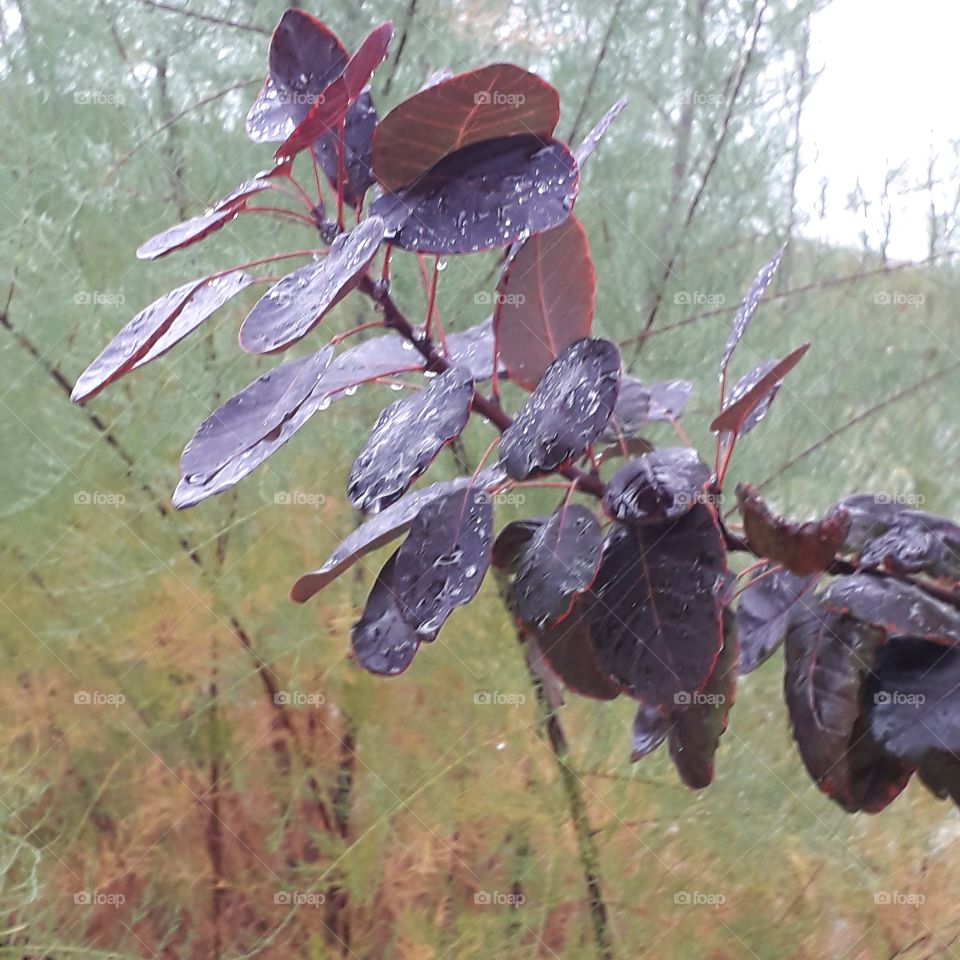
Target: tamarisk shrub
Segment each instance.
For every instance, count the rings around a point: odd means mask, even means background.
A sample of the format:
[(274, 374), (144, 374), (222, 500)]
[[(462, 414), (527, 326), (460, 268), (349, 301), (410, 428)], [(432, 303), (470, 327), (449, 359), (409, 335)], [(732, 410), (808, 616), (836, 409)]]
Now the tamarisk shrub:
[[(632, 737), (633, 760), (665, 742), (682, 779), (693, 788), (708, 786), (738, 679), (785, 647), (785, 700), (802, 760), (820, 788), (847, 811), (880, 811), (916, 773), (931, 792), (960, 802), (960, 526), (870, 495), (848, 496), (819, 520), (797, 523), (777, 515), (748, 484), (736, 489), (744, 534), (728, 530), (718, 508), (734, 447), (764, 416), (809, 344), (759, 365), (728, 389), (727, 367), (779, 265), (779, 252), (762, 268), (736, 313), (721, 359), (714, 465), (708, 466), (690, 446), (653, 449), (641, 433), (653, 421), (677, 422), (691, 389), (684, 381), (644, 384), (622, 372), (618, 346), (592, 334), (595, 276), (586, 235), (574, 212), (582, 169), (625, 103), (616, 103), (576, 150), (555, 138), (560, 96), (552, 86), (520, 67), (501, 63), (453, 76), (443, 73), (380, 119), (367, 84), (387, 53), (393, 27), (379, 25), (351, 55), (330, 28), (296, 8), (284, 13), (271, 38), (268, 76), (246, 120), (251, 140), (278, 143), (274, 162), (199, 215), (144, 242), (137, 255), (152, 260), (199, 242), (243, 214), (283, 215), (306, 226), (315, 242), (302, 266), (273, 284), (250, 311), (238, 332), (241, 348), (255, 354), (282, 353), (314, 332), (337, 303), (351, 295), (372, 300), (377, 320), (337, 335), (317, 351), (274, 366), (205, 419), (184, 449), (174, 505), (190, 507), (238, 483), (320, 412), (365, 383), (423, 384), (383, 409), (348, 476), (348, 499), (366, 518), (322, 565), (293, 584), (292, 599), (304, 603), (369, 552), (404, 537), (377, 577), (351, 638), (354, 658), (373, 674), (399, 675), (438, 634), (453, 610), (473, 600), (491, 564), (506, 581), (505, 599), (535, 657), (571, 692), (605, 700), (624, 695), (639, 701)], [(136, 315), (78, 378), (72, 399), (85, 402), (107, 385), (169, 351), (232, 297), (258, 281), (257, 268), (303, 254), (275, 254), (185, 283)], [(391, 254), (462, 255), (503, 250), (492, 317), (469, 330), (446, 333), (433, 313), (433, 289), (423, 325), (410, 322), (390, 293)], [(446, 446), (457, 441), (473, 414), (500, 433), (497, 461), (471, 474), (410, 489)], [(553, 514), (514, 521), (495, 534), (494, 493), (543, 478), (565, 489)], [(294, 167), (305, 156), (336, 201), (329, 210), (295, 179)], [(501, 403), (501, 379), (529, 393), (519, 409), (508, 412)], [(732, 551), (757, 557), (738, 578), (727, 567)], [(256, 208), (250, 200), (268, 191), (291, 207)], [(340, 348), (354, 334), (375, 325), (385, 332)]]

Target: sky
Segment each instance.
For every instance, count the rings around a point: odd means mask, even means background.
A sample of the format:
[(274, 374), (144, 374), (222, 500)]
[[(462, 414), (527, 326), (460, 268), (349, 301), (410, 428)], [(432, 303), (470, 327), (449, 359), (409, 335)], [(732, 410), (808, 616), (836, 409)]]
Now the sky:
[[(811, 220), (806, 232), (838, 242), (856, 244), (864, 221), (843, 209), (859, 175), (864, 190), (875, 199), (882, 193), (885, 171), (906, 161), (912, 181), (925, 180), (931, 144), (946, 157), (951, 140), (960, 140), (960, 0), (836, 0), (812, 19), (810, 68), (821, 72), (806, 103), (801, 131), (806, 169), (798, 185), (801, 207), (812, 218), (817, 217), (821, 177), (829, 179), (827, 218), (821, 222)], [(927, 197), (914, 191), (896, 200), (890, 256), (901, 259), (924, 257), (927, 250)], [(941, 173), (954, 172), (945, 162)], [(949, 189), (957, 190), (955, 178)]]

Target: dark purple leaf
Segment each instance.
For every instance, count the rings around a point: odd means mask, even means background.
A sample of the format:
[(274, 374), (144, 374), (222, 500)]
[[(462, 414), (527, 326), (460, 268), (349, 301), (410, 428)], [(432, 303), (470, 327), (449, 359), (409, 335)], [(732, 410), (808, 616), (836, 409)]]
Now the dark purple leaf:
[[(722, 410), (709, 426), (713, 432), (740, 435), (746, 427), (754, 426), (759, 418), (755, 414), (758, 409), (764, 414), (769, 407), (768, 399), (779, 387), (787, 373), (800, 361), (811, 345), (806, 343), (773, 365), (763, 364), (741, 381), (744, 385), (742, 394), (735, 398), (731, 395)], [(761, 370), (756, 379), (753, 374)]]
[(114, 338), (78, 378), (71, 395), (73, 402), (84, 402), (134, 368), (158, 357), (210, 316), (229, 299), (249, 285), (254, 278), (242, 271), (234, 271), (217, 278), (205, 278), (185, 284), (166, 294), (138, 313)]
[(401, 497), (415, 478), (423, 473), (445, 445), (460, 435), (468, 422), (474, 389), (472, 378), (460, 367), (450, 367), (422, 391), (396, 401), (382, 411), (362, 451), (354, 463), (348, 479), (348, 497), (353, 506), (365, 512), (376, 513)]
[(300, 577), (293, 586), (290, 596), (296, 602), (305, 602), (348, 569), (362, 557), (399, 536), (408, 529), (425, 505), (440, 497), (471, 487), (476, 490), (487, 491), (503, 480), (503, 473), (494, 469), (482, 470), (476, 477), (461, 477), (451, 481), (442, 481), (411, 492), (378, 514), (367, 520), (346, 537), (320, 568)]
[[(374, 181), (371, 165), (372, 142), (377, 122), (376, 110), (369, 92), (364, 92), (348, 109), (345, 118), (344, 141), (344, 167), (345, 177), (342, 193), (344, 203), (356, 207)], [(331, 131), (321, 136), (313, 145), (314, 155), (334, 189), (339, 191), (338, 133)]]
[(404, 671), (412, 662), (422, 639), (402, 617), (394, 587), (395, 569), (399, 550), (389, 558), (380, 572), (369, 595), (362, 617), (353, 627), (351, 633), (352, 650), (356, 659), (365, 669), (374, 674), (386, 676), (394, 676)]
[(751, 581), (740, 595), (737, 611), (739, 634), (739, 671), (741, 675), (749, 674), (767, 660), (781, 645), (792, 621), (805, 597), (809, 595), (819, 581), (819, 576), (798, 577), (782, 569), (773, 570), (771, 565), (763, 564), (754, 573)]
[(575, 155), (578, 166), (582, 169), (586, 161), (594, 152), (612, 123), (627, 105), (627, 99), (621, 98), (611, 107), (591, 130), (577, 149)]
[(453, 76), (428, 86), (396, 107), (381, 122), (376, 133), (374, 149), (374, 168), (376, 176), (387, 191), (396, 191), (415, 182), (447, 155), (477, 142), (523, 134), (547, 138), (551, 137), (559, 119), (559, 95), (556, 89), (535, 75), (514, 65), (501, 63)]
[(455, 607), (471, 602), (479, 589), (489, 564), (492, 535), (493, 513), (491, 501), (481, 485), (467, 485), (429, 500), (421, 508), (398, 554), (394, 581), (396, 594), (404, 617), (420, 637), (434, 637)]
[(785, 694), (794, 734), (805, 766), (819, 788), (847, 811), (879, 812), (904, 789), (913, 769), (883, 752), (867, 734), (866, 720), (862, 714), (862, 695), (865, 677), (873, 665), (877, 650), (886, 638), (882, 630), (825, 610), (814, 604), (805, 604), (801, 613), (792, 622), (785, 641)]
[(693, 448), (658, 448), (625, 464), (608, 482), (603, 500), (604, 509), (616, 520), (637, 523), (659, 523), (676, 518), (690, 511), (695, 504), (704, 502), (705, 488), (711, 477), (711, 471), (701, 460)]
[(532, 536), (548, 518), (544, 517), (519, 519), (512, 521), (505, 526), (494, 542), (492, 549), (491, 563), (496, 569), (513, 572)]
[(831, 583), (822, 597), (822, 604), (829, 609), (880, 627), (892, 635), (904, 635), (945, 645), (960, 644), (960, 612), (912, 585), (887, 578), (881, 578), (864, 574), (854, 574), (838, 578)]
[(744, 521), (745, 534), (752, 550), (757, 556), (779, 563), (798, 576), (806, 576), (827, 570), (843, 545), (850, 523), (849, 516), (842, 510), (833, 509), (821, 520), (798, 523), (787, 520), (773, 513), (753, 487), (748, 484), (740, 484), (735, 491)]
[(523, 550), (508, 601), (511, 609), (521, 619), (542, 629), (545, 625), (563, 618), (570, 610), (576, 595), (589, 588), (595, 576), (600, 559), (603, 533), (595, 517), (585, 506), (564, 504), (544, 523), (538, 526)]
[(395, 193), (386, 193), (372, 205), (370, 213), (382, 217), (387, 225), (387, 237), (394, 246), (424, 254), (464, 254), (506, 246), (526, 237), (556, 227), (569, 217), (578, 191), (579, 175), (573, 156), (564, 144), (527, 135), (475, 143), (444, 158), (417, 181)]
[(592, 590), (597, 600), (592, 609), (592, 633), (599, 663), (627, 692), (650, 705), (672, 707), (678, 694), (697, 690), (713, 670), (722, 642), (721, 606), (717, 591), (726, 569), (726, 553), (721, 533), (711, 509), (701, 504), (679, 519), (657, 526), (614, 525), (607, 537), (600, 568)]
[[(450, 361), (466, 369), (475, 382), (479, 382), (490, 379), (493, 374), (495, 343), (492, 318), (487, 319), (461, 332), (446, 334), (446, 345)], [(502, 366), (497, 375), (504, 376)]]
[(269, 75), (247, 117), (246, 127), (249, 138), (258, 143), (285, 140), (305, 117), (327, 86), (341, 74), (348, 60), (348, 53), (338, 38), (322, 23), (299, 9), (287, 9), (273, 32), (269, 54)]
[(308, 334), (322, 319), (324, 315), (357, 286), (378, 249), (383, 237), (383, 223), (379, 218), (373, 217), (365, 220), (347, 234), (343, 234), (335, 240), (325, 258), (310, 263), (280, 280), (259, 300), (245, 319), (240, 331), (240, 345), (247, 352), (264, 354), (284, 350)]
[(552, 471), (568, 461), (580, 457), (600, 435), (616, 402), (620, 373), (620, 355), (615, 345), (603, 339), (583, 339), (572, 344), (552, 363), (510, 427), (501, 435), (500, 454), (508, 475), (517, 480)]
[(316, 97), (307, 114), (277, 150), (275, 155), (277, 159), (292, 159), (301, 151), (308, 148), (323, 135), (338, 129), (351, 105), (361, 94), (369, 82), (374, 72), (384, 59), (393, 33), (392, 23), (387, 21), (371, 31), (348, 61), (340, 74)]
[(668, 736), (670, 757), (685, 784), (692, 789), (704, 789), (712, 783), (714, 772), (714, 756), (727, 725), (729, 713), (734, 703), (737, 678), (737, 662), (738, 652), (736, 619), (731, 611), (725, 610), (723, 614), (724, 632), (723, 646), (711, 675), (701, 690), (687, 693), (671, 713), (672, 724)]
[(631, 762), (636, 762), (657, 750), (665, 740), (670, 729), (671, 723), (669, 712), (652, 706), (641, 704), (638, 708), (634, 719), (632, 729)]
[(692, 386), (689, 382), (681, 380), (670, 380), (645, 386), (638, 380), (629, 376), (623, 376), (614, 412), (602, 435), (602, 439), (613, 442), (634, 437), (651, 422), (669, 422), (679, 417), (691, 394)]
[(960, 755), (945, 752), (929, 753), (917, 768), (918, 777), (927, 789), (940, 799), (951, 798), (956, 805), (960, 806)]
[(907, 762), (917, 764), (938, 753), (960, 754), (960, 650), (954, 647), (945, 648), (939, 644), (911, 638), (892, 638), (877, 654), (866, 697), (870, 736), (892, 755)]
[(778, 269), (784, 252), (784, 247), (781, 247), (756, 276), (738, 309), (733, 321), (721, 362), (721, 371), (725, 374), (730, 359), (736, 347), (742, 338), (758, 307), (761, 300)]
[(599, 666), (590, 632), (590, 617), (586, 597), (577, 597), (568, 614), (559, 622), (541, 631), (534, 631), (535, 643), (553, 672), (569, 690), (580, 695), (601, 700), (612, 700), (620, 694), (620, 689)]
[(497, 286), (494, 320), (498, 349), (512, 381), (528, 390), (534, 390), (548, 366), (572, 343), (590, 335), (595, 301), (596, 277), (586, 232), (577, 219), (571, 216), (566, 222), (551, 230), (529, 237), (509, 259)]

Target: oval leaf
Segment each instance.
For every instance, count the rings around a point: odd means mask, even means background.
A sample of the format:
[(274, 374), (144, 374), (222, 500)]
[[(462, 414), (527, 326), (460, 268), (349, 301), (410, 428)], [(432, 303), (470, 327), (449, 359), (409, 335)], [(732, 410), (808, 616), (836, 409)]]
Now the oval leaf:
[(468, 420), (474, 391), (472, 378), (460, 367), (450, 367), (424, 390), (394, 402), (381, 413), (363, 450), (354, 463), (348, 479), (348, 496), (352, 505), (361, 511), (376, 513), (401, 497), (414, 479), (423, 473), (445, 445), (461, 434)]
[(711, 477), (711, 472), (693, 448), (659, 448), (629, 462), (614, 474), (607, 485), (603, 500), (604, 509), (616, 520), (638, 523), (659, 523), (679, 517), (691, 510), (695, 504), (704, 502), (705, 488)]
[[(490, 379), (493, 375), (495, 351), (492, 317), (463, 331), (447, 334), (446, 343), (448, 357), (454, 363), (466, 369), (474, 381), (478, 382)], [(498, 370), (498, 376), (503, 376), (503, 368)]]
[(374, 181), (371, 156), (374, 132), (377, 124), (377, 112), (369, 92), (363, 92), (346, 111), (344, 133), (344, 183), (340, 184), (340, 164), (338, 154), (339, 135), (332, 131), (321, 136), (313, 145), (313, 154), (334, 189), (342, 194), (344, 203), (356, 207)]
[(371, 213), (386, 220), (389, 241), (397, 247), (425, 254), (464, 254), (507, 246), (520, 239), (556, 227), (569, 217), (578, 191), (579, 175), (575, 160), (567, 147), (558, 142), (525, 135), (473, 144), (444, 158), (413, 184), (395, 193), (386, 193), (372, 204)]
[(679, 418), (692, 392), (692, 386), (688, 381), (678, 380), (663, 381), (646, 386), (634, 377), (623, 376), (614, 412), (602, 435), (603, 440), (615, 442), (636, 437), (645, 426), (652, 422), (669, 422)]
[(619, 351), (610, 341), (599, 339), (583, 339), (569, 346), (548, 369), (510, 427), (505, 430), (500, 440), (500, 455), (508, 475), (517, 480), (552, 471), (571, 460), (579, 458), (600, 435), (616, 403), (621, 368)]
[(595, 302), (596, 278), (585, 229), (572, 215), (566, 222), (551, 230), (529, 237), (511, 258), (498, 283), (494, 322), (499, 352), (513, 382), (528, 390), (534, 389), (548, 366), (572, 343), (590, 335)]
[(258, 301), (244, 321), (240, 331), (240, 346), (248, 352), (266, 354), (284, 350), (308, 334), (322, 319), (324, 315), (357, 286), (380, 245), (384, 235), (383, 223), (379, 218), (371, 217), (335, 240), (325, 258), (308, 264), (280, 280)]
[(506, 525), (497, 537), (492, 548), (491, 562), (496, 569), (513, 572), (532, 536), (548, 518), (526, 518), (512, 521)]

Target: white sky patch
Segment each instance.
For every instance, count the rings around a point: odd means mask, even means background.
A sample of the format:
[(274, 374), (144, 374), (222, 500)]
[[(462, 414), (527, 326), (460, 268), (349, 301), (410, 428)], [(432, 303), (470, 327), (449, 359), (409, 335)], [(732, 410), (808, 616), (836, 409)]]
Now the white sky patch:
[[(804, 170), (798, 184), (800, 207), (810, 220), (805, 232), (836, 242), (858, 246), (865, 217), (846, 211), (847, 197), (859, 181), (870, 200), (879, 201), (887, 171), (906, 162), (905, 180), (912, 185), (926, 181), (931, 146), (942, 158), (937, 173), (946, 181), (939, 190), (944, 201), (957, 193), (955, 157), (951, 141), (960, 140), (960, 3), (955, 0), (836, 0), (812, 19), (810, 64), (813, 71), (822, 70), (806, 103), (802, 126)], [(893, 258), (922, 258), (927, 252), (928, 197), (923, 192), (900, 189), (893, 203), (893, 227), (889, 252)], [(873, 203), (868, 231), (876, 242), (883, 226), (880, 203)], [(818, 219), (822, 179), (828, 180), (826, 219)]]

